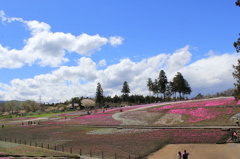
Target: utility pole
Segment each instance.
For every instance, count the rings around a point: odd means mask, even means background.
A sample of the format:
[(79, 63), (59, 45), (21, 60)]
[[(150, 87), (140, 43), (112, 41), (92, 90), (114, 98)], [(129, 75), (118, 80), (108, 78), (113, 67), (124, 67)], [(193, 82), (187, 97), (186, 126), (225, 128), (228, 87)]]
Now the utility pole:
[(41, 96), (40, 94), (39, 98), (40, 108), (42, 112), (43, 110), (41, 100)]

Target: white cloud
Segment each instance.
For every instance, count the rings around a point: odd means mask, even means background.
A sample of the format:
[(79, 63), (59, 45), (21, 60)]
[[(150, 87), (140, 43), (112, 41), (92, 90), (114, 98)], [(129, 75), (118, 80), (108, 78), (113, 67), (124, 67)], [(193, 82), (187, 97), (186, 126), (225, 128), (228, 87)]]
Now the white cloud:
[(42, 22), (39, 22), (35, 20), (31, 21), (21, 21), (26, 24), (28, 30), (30, 30), (32, 35), (35, 35), (39, 33), (44, 32), (44, 31), (49, 32), (51, 27), (46, 23)]
[(25, 46), (21, 50), (11, 49), (8, 47), (4, 47), (0, 44), (1, 57), (0, 58), (0, 68), (19, 68), (26, 64), (30, 65), (37, 64), (41, 66), (49, 66), (56, 67), (60, 65), (69, 61), (70, 60), (64, 56), (67, 52), (75, 52), (81, 55), (85, 56), (89, 56), (95, 52), (101, 50), (101, 47), (109, 43), (114, 46), (119, 45), (122, 43), (123, 38), (119, 37), (111, 37), (110, 40), (97, 34), (95, 35), (88, 35), (84, 33), (80, 35), (76, 36), (69, 33), (57, 32), (54, 33), (50, 31), (51, 28), (49, 24), (43, 22), (39, 22), (35, 20), (31, 21), (27, 21), (20, 18), (12, 18), (6, 17), (4, 12), (0, 10), (0, 18), (4, 21), (10, 22), (17, 21), (22, 22), (30, 32), (32, 36), (29, 38), (24, 40)]
[(113, 46), (121, 45), (123, 42), (124, 38), (117, 36), (112, 36), (114, 37), (110, 37), (109, 40), (110, 44)]
[[(232, 76), (232, 72), (234, 71), (232, 67), (233, 63), (235, 66), (237, 63), (237, 59), (240, 58), (239, 54), (234, 53), (236, 54), (226, 54), (210, 56), (210, 57), (199, 60), (181, 69), (180, 70), (192, 86), (196, 89), (200, 90), (205, 94), (209, 93), (213, 93), (219, 91), (219, 92), (225, 90), (229, 88), (233, 88), (233, 84), (235, 81)], [(195, 93), (199, 93), (201, 92), (197, 92)]]
[(167, 70), (164, 72), (175, 72), (180, 69), (187, 64), (190, 60), (192, 55), (189, 51), (189, 47), (188, 45), (186, 46), (185, 47), (178, 50), (173, 53), (174, 54), (170, 56), (168, 60), (167, 58), (166, 65), (167, 66), (163, 69)]
[(106, 65), (106, 60), (102, 59), (104, 60), (100, 60), (98, 65), (101, 67), (107, 66)]
[(2, 20), (2, 22), (7, 20), (7, 17), (6, 19), (4, 11), (0, 10), (0, 17)]
[[(232, 88), (234, 80), (231, 74), (233, 71), (232, 65), (237, 63), (236, 59), (240, 58), (239, 54), (226, 54), (207, 57), (190, 64), (187, 63), (190, 60), (191, 54), (188, 50), (188, 46), (184, 47), (171, 54), (160, 54), (143, 60), (139, 62), (134, 62), (127, 58), (119, 60), (119, 63), (108, 66), (105, 70), (97, 70), (97, 64), (89, 58), (83, 57), (78, 60), (78, 66), (62, 66), (48, 74), (38, 75), (32, 78), (23, 80), (17, 79), (12, 80), (9, 85), (0, 83), (0, 97), (5, 100), (16, 99), (31, 99), (38, 100), (40, 94), (42, 97), (42, 101), (49, 102), (55, 102), (64, 101), (75, 96), (94, 96), (97, 84), (97, 82), (100, 82), (104, 91), (105, 95), (120, 95), (123, 82), (127, 81), (131, 90), (131, 94), (141, 94), (145, 95), (149, 94), (146, 84), (148, 78), (156, 79), (161, 69), (165, 71), (169, 81), (176, 75), (176, 72), (181, 72), (184, 77), (189, 83), (193, 91), (192, 94), (196, 95), (200, 90), (203, 95), (209, 93), (211, 94), (222, 91), (229, 88)], [(186, 58), (183, 62), (175, 64), (176, 60)], [(104, 59), (98, 63), (105, 63)]]
[(145, 95), (149, 94), (146, 84), (148, 78), (156, 79), (161, 69), (165, 71), (169, 81), (173, 78), (177, 72), (181, 72), (188, 81), (192, 89), (194, 94), (200, 93), (204, 94), (211, 93), (215, 93), (233, 87), (234, 80), (231, 74), (233, 71), (232, 64), (236, 64), (240, 55), (235, 53), (234, 54), (212, 55), (211, 50), (208, 52), (213, 56), (208, 56), (203, 59), (190, 63), (192, 55), (189, 50), (190, 47), (188, 45), (172, 53), (167, 54), (163, 53), (149, 58), (143, 59), (139, 62), (133, 62), (128, 58), (122, 59), (116, 64), (108, 66), (104, 69), (99, 70), (97, 66), (106, 66), (106, 60), (101, 60), (97, 65), (91, 58), (83, 57), (79, 58), (77, 62), (77, 66), (61, 66), (64, 63), (70, 61), (64, 56), (69, 52), (75, 52), (81, 55), (90, 55), (96, 51), (100, 50), (102, 46), (109, 44), (113, 46), (121, 45), (124, 39), (121, 37), (116, 36), (108, 38), (102, 37), (98, 34), (94, 35), (83, 34), (76, 36), (70, 33), (56, 32), (51, 32), (51, 26), (45, 23), (36, 21), (26, 21), (20, 18), (12, 18), (6, 17), (3, 11), (0, 11), (0, 18), (4, 21), (9, 22), (18, 21), (23, 23), (31, 33), (31, 37), (25, 40), (25, 45), (21, 50), (13, 49), (0, 45), (0, 68), (20, 68), (26, 64), (30, 65), (37, 64), (41, 66), (60, 66), (50, 73), (37, 75), (28, 79), (14, 79), (8, 84), (0, 83), (0, 98), (4, 100), (9, 100), (13, 99), (24, 100), (29, 99), (38, 100), (41, 94), (43, 102), (58, 102), (67, 100), (75, 96), (94, 96), (97, 84), (99, 81), (103, 88), (105, 95), (110, 95), (121, 94), (121, 88), (124, 81), (128, 82), (131, 90), (131, 94), (141, 94)]
[(205, 56), (213, 56), (215, 54), (213, 50), (209, 50), (211, 51), (208, 51), (207, 55), (206, 53)]
[(101, 49), (100, 47), (106, 44), (109, 41), (106, 38), (102, 37), (101, 37), (97, 34), (98, 35), (91, 36), (86, 34), (82, 34), (82, 35), (75, 37), (74, 43), (67, 49), (72, 52), (74, 51), (80, 54), (85, 55), (91, 55), (95, 50), (100, 51)]

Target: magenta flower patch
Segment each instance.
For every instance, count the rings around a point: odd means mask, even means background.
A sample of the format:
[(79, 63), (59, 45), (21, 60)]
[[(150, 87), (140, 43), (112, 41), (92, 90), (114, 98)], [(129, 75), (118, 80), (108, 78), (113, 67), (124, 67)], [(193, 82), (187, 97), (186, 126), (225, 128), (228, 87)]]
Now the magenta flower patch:
[(72, 119), (71, 120), (78, 123), (78, 124), (89, 125), (87, 124), (96, 125), (118, 125), (122, 123), (122, 122), (114, 120), (112, 117), (112, 114), (94, 114), (92, 115), (88, 115), (77, 117), (76, 117)]
[(174, 104), (174, 103), (170, 105), (162, 106), (164, 107), (155, 108), (151, 109), (151, 111), (158, 112), (163, 112), (160, 110), (165, 109), (172, 109), (187, 108), (200, 107), (217, 106), (232, 105), (236, 105), (238, 104), (234, 99), (233, 97), (229, 98), (219, 99), (209, 101), (205, 101), (197, 102), (196, 101), (183, 103), (178, 104)]

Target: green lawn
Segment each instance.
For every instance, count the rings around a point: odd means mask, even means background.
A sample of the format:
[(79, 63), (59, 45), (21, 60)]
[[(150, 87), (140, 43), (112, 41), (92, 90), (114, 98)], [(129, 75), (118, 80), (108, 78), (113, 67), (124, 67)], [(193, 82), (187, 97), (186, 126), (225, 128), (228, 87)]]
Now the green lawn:
[(26, 145), (13, 143), (0, 141), (0, 157), (15, 156), (13, 157), (29, 156), (33, 156), (37, 157), (44, 156), (50, 157), (55, 156), (61, 157), (68, 156), (68, 158), (75, 158), (76, 156), (76, 154), (66, 153), (68, 152), (63, 152), (52, 150), (47, 149), (33, 146)]

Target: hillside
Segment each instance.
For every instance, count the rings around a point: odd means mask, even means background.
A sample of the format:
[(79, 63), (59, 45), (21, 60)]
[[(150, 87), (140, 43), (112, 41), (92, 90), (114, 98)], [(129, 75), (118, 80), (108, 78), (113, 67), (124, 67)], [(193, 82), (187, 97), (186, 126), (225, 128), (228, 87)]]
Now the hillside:
[[(229, 130), (238, 129), (235, 123), (234, 117), (236, 117), (240, 111), (240, 105), (231, 97), (226, 98), (222, 98), (199, 100), (179, 101), (175, 102), (157, 103), (109, 109), (104, 110), (100, 109), (94, 111), (89, 115), (84, 111), (67, 112), (43, 117), (27, 117), (7, 119), (0, 119), (1, 124), (5, 124), (5, 127), (1, 129), (0, 139), (6, 141), (16, 139), (16, 142), (25, 141), (28, 143), (37, 143), (46, 148), (48, 144), (52, 148), (56, 147), (59, 152), (63, 149), (69, 152), (72, 147), (73, 153), (79, 154), (80, 152), (85, 155), (91, 155), (101, 157), (102, 155), (112, 157), (116, 155), (120, 158), (125, 158), (130, 155), (133, 157), (142, 156), (146, 156), (162, 148), (167, 144), (177, 144), (208, 143), (212, 144), (226, 141), (229, 137), (231, 131), (222, 131), (227, 129)], [(41, 121), (38, 126), (37, 121)], [(32, 120), (32, 124), (28, 123)]]

